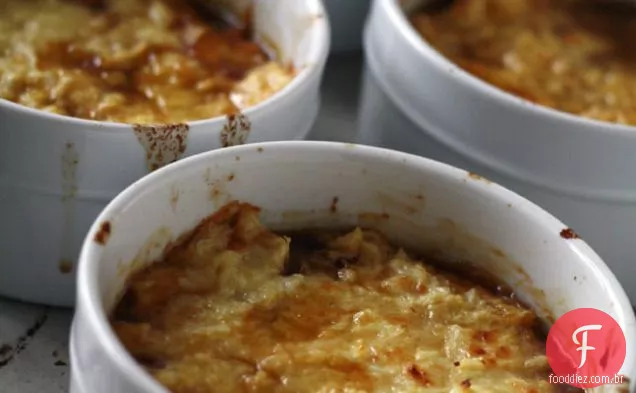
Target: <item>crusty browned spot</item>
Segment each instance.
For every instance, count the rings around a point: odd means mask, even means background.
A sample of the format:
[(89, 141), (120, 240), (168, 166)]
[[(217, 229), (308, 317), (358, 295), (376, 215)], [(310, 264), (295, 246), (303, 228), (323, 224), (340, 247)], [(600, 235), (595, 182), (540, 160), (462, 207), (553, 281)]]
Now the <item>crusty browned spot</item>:
[(486, 354), (486, 351), (481, 347), (473, 344), (472, 346), (471, 344), (469, 351), (471, 355), (476, 356), (482, 356)]
[(460, 362), (458, 361), (456, 361), (452, 364), (456, 367), (460, 366)]
[(339, 200), (340, 199), (336, 196), (337, 197), (333, 197), (330, 207), (330, 209), (329, 209), (331, 213), (336, 213), (337, 211), (337, 207)]
[(481, 358), (481, 363), (487, 367), (493, 367), (497, 364), (496, 359), (495, 359), (491, 357), (487, 357), (482, 359)]
[(235, 179), (235, 175), (234, 174), (230, 174), (227, 179), (227, 180), (231, 182), (232, 181)]
[(496, 354), (497, 358), (504, 359), (510, 358), (510, 357), (512, 354), (510, 347), (502, 346), (497, 349)]
[(475, 180), (479, 180), (483, 181), (487, 183), (491, 183), (491, 181), (473, 172), (468, 172), (468, 177), (473, 179)]
[(471, 387), (471, 383), (469, 379), (468, 379), (461, 381), (461, 386), (464, 388), (469, 388)]
[(99, 229), (94, 238), (95, 242), (103, 246), (106, 245), (111, 234), (112, 228), (111, 224), (109, 221), (105, 221), (103, 222), (102, 222)]
[(246, 143), (251, 129), (251, 122), (241, 113), (234, 114), (227, 115), (227, 122), (224, 126), (220, 134), (221, 144), (223, 147), (227, 147), (241, 145)]
[(560, 232), (560, 236), (565, 239), (579, 239), (579, 235), (570, 228), (565, 228)]
[(423, 386), (428, 387), (432, 385), (432, 383), (429, 377), (425, 371), (420, 369), (415, 363), (407, 368), (407, 374), (411, 377), (417, 382)]
[(187, 141), (189, 133), (189, 125), (185, 124), (145, 125), (137, 124), (132, 126), (134, 132), (145, 151), (146, 155), (145, 157), (147, 165), (149, 171), (153, 171), (180, 159), (187, 148)]
[(59, 270), (62, 274), (69, 274), (73, 269), (73, 264), (70, 260), (64, 259), (59, 262), (58, 268)]

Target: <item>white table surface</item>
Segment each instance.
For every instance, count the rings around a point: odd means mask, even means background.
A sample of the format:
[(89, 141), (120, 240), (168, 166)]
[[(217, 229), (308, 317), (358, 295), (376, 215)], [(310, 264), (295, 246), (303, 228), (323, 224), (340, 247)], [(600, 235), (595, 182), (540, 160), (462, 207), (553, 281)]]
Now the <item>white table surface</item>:
[[(69, 383), (68, 337), (72, 316), (72, 310), (51, 308), (15, 302), (7, 299), (0, 298), (0, 393), (67, 393)], [(324, 80), (321, 112), (310, 136), (312, 140), (352, 141), (355, 135), (357, 106), (362, 59), (359, 53), (336, 56), (330, 59)]]

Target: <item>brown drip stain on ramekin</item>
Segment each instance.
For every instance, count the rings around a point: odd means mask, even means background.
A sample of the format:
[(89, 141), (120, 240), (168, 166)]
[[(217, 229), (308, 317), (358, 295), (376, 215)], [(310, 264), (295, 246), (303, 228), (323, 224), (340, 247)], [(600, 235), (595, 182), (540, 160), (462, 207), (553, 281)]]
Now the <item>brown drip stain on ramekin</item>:
[(565, 228), (560, 232), (560, 236), (565, 239), (578, 239), (580, 238), (579, 235), (570, 228)]
[(187, 143), (189, 132), (189, 124), (144, 125), (137, 124), (132, 126), (134, 132), (145, 151), (147, 167), (149, 171), (153, 171), (178, 160), (182, 157), (187, 147)]
[(78, 176), (79, 154), (74, 143), (69, 142), (65, 144), (61, 157), (61, 174), (62, 179), (61, 190), (62, 194), (61, 198), (64, 214), (62, 225), (61, 239), (61, 243), (60, 247), (61, 251), (60, 259), (58, 265), (58, 270), (63, 274), (69, 274), (72, 270), (74, 257), (74, 253), (72, 245), (72, 237), (75, 230), (75, 216), (76, 204), (75, 200), (78, 190)]
[(331, 213), (337, 213), (338, 208), (339, 198), (338, 196), (334, 196), (332, 200), (329, 209)]
[(73, 270), (73, 265), (74, 265), (72, 261), (68, 259), (61, 259), (58, 265), (58, 270), (63, 274), (70, 274)]
[(246, 143), (250, 133), (252, 125), (248, 118), (241, 113), (237, 113), (235, 114), (231, 114), (227, 116), (227, 122), (224, 126), (221, 132), (220, 137), (221, 147), (227, 147), (241, 145)]
[(107, 243), (112, 232), (112, 225), (109, 221), (105, 221), (103, 222), (102, 222), (99, 229), (94, 238), (95, 242), (103, 246), (105, 246)]

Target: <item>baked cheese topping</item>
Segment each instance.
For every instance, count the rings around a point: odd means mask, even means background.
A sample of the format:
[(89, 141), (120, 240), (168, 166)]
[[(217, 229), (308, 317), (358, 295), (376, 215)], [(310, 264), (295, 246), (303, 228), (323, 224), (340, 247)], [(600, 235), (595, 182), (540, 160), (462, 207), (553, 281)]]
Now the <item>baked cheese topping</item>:
[(633, 66), (636, 47), (632, 38), (636, 32), (636, 10), (629, 4), (619, 5), (615, 2), (580, 0), (453, 0), (445, 8), (415, 13), (411, 18), (414, 26), (430, 44), (455, 63), (477, 77), (506, 91), (541, 105), (592, 119), (624, 124), (636, 125), (636, 71)]
[(217, 28), (196, 9), (190, 6), (193, 1), (167, 0), (3, 0), (0, 5), (0, 97), (29, 107), (63, 115), (92, 120), (142, 124), (179, 123), (210, 118), (235, 112), (264, 101), (283, 88), (294, 78), (295, 71), (273, 60), (252, 40), (250, 31), (237, 28)]
[(533, 313), (509, 299), (434, 268), (390, 244), (381, 233), (357, 228), (347, 233), (293, 234), (286, 236), (271, 232), (260, 223), (257, 207), (233, 202), (205, 221), (181, 244), (169, 251), (163, 260), (132, 276), (128, 290), (113, 315), (113, 328), (129, 352), (162, 384), (174, 393), (265, 392), (491, 392), (557, 392), (560, 388), (549, 383), (544, 340), (535, 332), (536, 318)]

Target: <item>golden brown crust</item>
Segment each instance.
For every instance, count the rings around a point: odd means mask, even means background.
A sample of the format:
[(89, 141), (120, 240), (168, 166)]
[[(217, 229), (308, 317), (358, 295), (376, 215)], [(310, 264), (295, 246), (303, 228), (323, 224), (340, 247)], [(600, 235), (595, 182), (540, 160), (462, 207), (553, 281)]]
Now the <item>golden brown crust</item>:
[(435, 391), (511, 392), (556, 392), (558, 387), (548, 383), (549, 368), (544, 353), (544, 342), (535, 330), (537, 319), (533, 313), (511, 300), (422, 263), (390, 244), (381, 233), (357, 228), (348, 232), (293, 233), (281, 236), (268, 230), (259, 221), (259, 208), (233, 202), (203, 222), (180, 244), (172, 248), (163, 260), (132, 276), (127, 293), (113, 315), (113, 327), (124, 345), (152, 375), (174, 393), (243, 392), (415, 392), (425, 388)]
[(636, 72), (632, 66), (636, 47), (631, 38), (636, 31), (636, 12), (633, 8), (586, 0), (561, 0), (557, 1), (535, 0), (455, 0), (446, 8), (432, 12), (419, 12), (412, 17), (413, 24), (428, 42), (456, 64), (475, 76), (508, 92), (538, 104), (594, 119), (632, 125), (636, 125)]
[(219, 28), (211, 25), (185, 1), (163, 0), (106, 0), (102, 1), (36, 0), (5, 0), (0, 13), (0, 97), (31, 107), (78, 118), (139, 124), (174, 124), (231, 114), (265, 100), (288, 84), (294, 76), (294, 71), (272, 60), (251, 38), (248, 30), (233, 27)]

